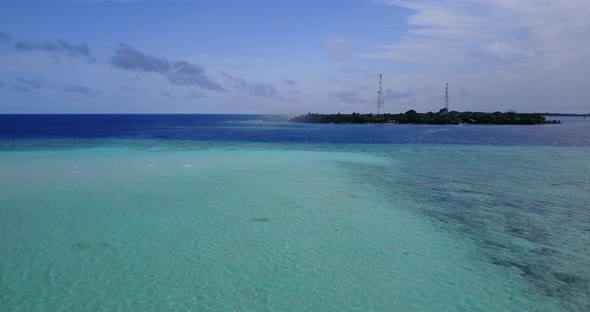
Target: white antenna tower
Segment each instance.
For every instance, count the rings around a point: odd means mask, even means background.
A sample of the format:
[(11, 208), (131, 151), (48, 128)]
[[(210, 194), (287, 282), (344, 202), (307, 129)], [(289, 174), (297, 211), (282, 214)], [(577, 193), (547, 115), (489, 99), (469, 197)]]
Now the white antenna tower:
[(379, 87), (378, 94), (377, 111), (377, 115), (379, 115), (383, 112), (382, 111), (384, 104), (383, 98), (382, 81), (382, 74), (380, 74), (379, 77)]

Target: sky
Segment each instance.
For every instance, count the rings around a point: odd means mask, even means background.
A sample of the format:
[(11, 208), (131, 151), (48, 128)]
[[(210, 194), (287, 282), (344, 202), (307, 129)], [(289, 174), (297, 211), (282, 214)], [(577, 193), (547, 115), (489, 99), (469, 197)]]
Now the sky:
[(379, 73), (383, 74), (384, 112), (398, 113), (413, 109), (420, 112), (437, 111), (444, 106), (445, 83), (449, 84), (450, 110), (590, 113), (590, 2), (585, 0), (203, 0), (4, 0), (0, 2), (0, 113), (261, 113), (276, 114), (376, 112)]

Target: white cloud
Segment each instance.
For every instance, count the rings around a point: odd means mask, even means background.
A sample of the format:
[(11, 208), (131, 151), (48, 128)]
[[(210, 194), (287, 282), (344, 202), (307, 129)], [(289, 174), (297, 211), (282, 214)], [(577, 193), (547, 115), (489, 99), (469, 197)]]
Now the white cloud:
[(323, 44), (325, 49), (326, 49), (331, 57), (338, 58), (342, 58), (348, 55), (347, 48), (349, 41), (344, 38), (340, 36), (334, 36), (324, 40)]
[(590, 60), (590, 3), (586, 0), (427, 0), (420, 1), (406, 0), (384, 0), (377, 2), (412, 10), (406, 21), (407, 30), (393, 43), (382, 45), (357, 55), (364, 58), (422, 64), (431, 69), (415, 78), (415, 83), (424, 85), (430, 81), (430, 88), (450, 79), (454, 85), (477, 91), (480, 97), (473, 96), (465, 101), (486, 103), (490, 100), (504, 102), (504, 107), (530, 111), (548, 110), (563, 111), (588, 111), (587, 100), (583, 86), (590, 84)]
[[(380, 2), (413, 10), (406, 23), (410, 28), (402, 39), (392, 44), (380, 47), (382, 49), (359, 54), (368, 58), (376, 58), (423, 63), (443, 63), (451, 64), (455, 61), (471, 60), (489, 55), (508, 60), (514, 58), (541, 59), (546, 60), (576, 62), (581, 60), (590, 50), (590, 6), (586, 0), (479, 0), (468, 1), (456, 0), (430, 0), (420, 1), (398, 0), (379, 1)], [(456, 57), (446, 58), (452, 54)]]
[(535, 51), (520, 48), (511, 43), (495, 42), (497, 43), (492, 43), (482, 46), (483, 50), (484, 51), (499, 58), (504, 60), (508, 60), (520, 57), (531, 58), (535, 56)]

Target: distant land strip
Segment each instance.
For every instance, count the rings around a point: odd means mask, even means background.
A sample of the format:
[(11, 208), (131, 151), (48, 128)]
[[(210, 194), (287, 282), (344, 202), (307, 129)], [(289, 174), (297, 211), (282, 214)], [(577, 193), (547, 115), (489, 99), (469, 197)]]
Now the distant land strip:
[(585, 114), (575, 113), (540, 113), (541, 115), (546, 116), (555, 116), (562, 117), (560, 116), (567, 117), (590, 117), (590, 113)]
[(410, 110), (404, 113), (396, 114), (387, 113), (378, 115), (374, 114), (363, 114), (359, 113), (345, 114), (326, 114), (310, 113), (289, 119), (291, 122), (304, 123), (347, 124), (385, 123), (394, 124), (435, 124), (440, 125), (449, 124), (453, 125), (466, 124), (510, 125), (528, 125), (551, 124), (560, 124), (561, 120), (546, 120), (542, 114), (536, 113), (496, 112), (491, 113), (477, 112), (460, 112), (454, 111), (448, 112), (443, 109), (437, 113), (430, 112), (426, 113), (419, 113), (414, 110)]

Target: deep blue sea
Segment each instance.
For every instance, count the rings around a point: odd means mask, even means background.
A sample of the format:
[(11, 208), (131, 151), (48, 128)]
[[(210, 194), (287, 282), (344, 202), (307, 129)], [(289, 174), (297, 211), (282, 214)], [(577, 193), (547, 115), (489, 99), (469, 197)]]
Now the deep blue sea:
[(254, 115), (0, 115), (0, 311), (590, 311), (590, 119), (561, 117), (563, 124), (528, 126), (342, 125), (286, 123), (280, 116)]
[(458, 126), (454, 127), (431, 125), (347, 125), (338, 126), (325, 124), (300, 124), (284, 122), (268, 122), (263, 120), (277, 119), (278, 116), (258, 115), (138, 115), (0, 115), (0, 140), (26, 139), (85, 138), (91, 139), (104, 138), (170, 140), (225, 141), (243, 142), (333, 144), (438, 144), (501, 145), (552, 146), (571, 146), (586, 147), (590, 146), (590, 119), (571, 117), (561, 117), (565, 125), (519, 126)]

